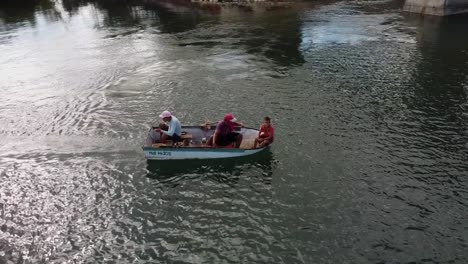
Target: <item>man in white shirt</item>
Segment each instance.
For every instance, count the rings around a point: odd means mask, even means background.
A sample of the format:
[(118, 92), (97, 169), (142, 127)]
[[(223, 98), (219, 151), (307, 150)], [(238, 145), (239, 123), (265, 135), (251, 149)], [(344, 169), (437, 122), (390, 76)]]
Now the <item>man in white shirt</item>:
[(181, 140), (181, 125), (178, 119), (174, 116), (168, 111), (164, 111), (158, 116), (166, 123), (161, 123), (159, 127), (155, 129), (156, 132), (160, 132), (161, 133), (160, 142), (164, 143), (169, 139), (173, 140), (173, 142), (177, 142)]

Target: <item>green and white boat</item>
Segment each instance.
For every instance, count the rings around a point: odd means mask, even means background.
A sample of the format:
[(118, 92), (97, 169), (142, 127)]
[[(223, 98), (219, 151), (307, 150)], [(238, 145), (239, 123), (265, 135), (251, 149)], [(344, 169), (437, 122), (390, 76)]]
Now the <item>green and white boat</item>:
[(236, 132), (243, 134), (243, 139), (240, 148), (235, 148), (232, 146), (213, 148), (210, 146), (206, 145), (206, 141), (213, 135), (215, 127), (203, 126), (182, 126), (182, 141), (175, 144), (170, 143), (166, 144), (157, 143), (159, 140), (159, 134), (150, 129), (148, 136), (143, 147), (143, 149), (145, 156), (148, 160), (173, 160), (196, 159), (208, 159), (229, 158), (240, 157), (254, 154), (264, 150), (268, 146), (253, 148), (254, 141), (258, 134), (258, 130), (251, 128), (239, 128)]

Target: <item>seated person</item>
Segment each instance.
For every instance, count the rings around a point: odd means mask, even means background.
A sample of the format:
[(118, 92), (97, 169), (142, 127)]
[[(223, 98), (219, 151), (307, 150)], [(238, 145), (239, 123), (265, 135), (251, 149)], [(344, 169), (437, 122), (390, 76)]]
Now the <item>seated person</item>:
[(216, 129), (213, 136), (209, 138), (208, 144), (215, 148), (219, 146), (227, 146), (234, 143), (236, 148), (239, 148), (241, 144), (243, 136), (239, 133), (234, 132), (234, 126), (242, 126), (242, 124), (237, 122), (235, 118), (230, 114), (226, 114), (223, 120), (217, 123)]
[(161, 123), (158, 128), (155, 129), (156, 132), (160, 132), (161, 133), (160, 142), (165, 143), (167, 139), (168, 140), (173, 140), (173, 142), (177, 142), (181, 140), (181, 125), (178, 119), (174, 116), (168, 111), (164, 111), (158, 116), (166, 123)]
[(259, 130), (259, 133), (254, 143), (254, 148), (256, 148), (258, 143), (260, 148), (268, 145), (272, 143), (274, 138), (274, 130), (271, 124), (270, 118), (265, 116), (264, 121)]

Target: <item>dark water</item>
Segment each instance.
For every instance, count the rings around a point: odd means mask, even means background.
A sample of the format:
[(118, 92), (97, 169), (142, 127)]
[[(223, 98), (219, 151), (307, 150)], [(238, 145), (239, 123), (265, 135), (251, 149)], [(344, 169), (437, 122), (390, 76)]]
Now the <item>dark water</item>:
[[(468, 263), (468, 19), (464, 17), (422, 19), (400, 13), (402, 2), (374, 1), (341, 2), (319, 5), (305, 5), (287, 10), (246, 12), (233, 8), (220, 11), (194, 11), (189, 8), (88, 1), (41, 1), (1, 1), (0, 13), (0, 263), (397, 263)], [(225, 112), (232, 112), (248, 126), (258, 126), (263, 116), (271, 115), (277, 134), (275, 144), (271, 149), (257, 156), (237, 160), (158, 163), (146, 163), (140, 148), (149, 125), (155, 121), (158, 113), (170, 109), (186, 124), (220, 119)]]

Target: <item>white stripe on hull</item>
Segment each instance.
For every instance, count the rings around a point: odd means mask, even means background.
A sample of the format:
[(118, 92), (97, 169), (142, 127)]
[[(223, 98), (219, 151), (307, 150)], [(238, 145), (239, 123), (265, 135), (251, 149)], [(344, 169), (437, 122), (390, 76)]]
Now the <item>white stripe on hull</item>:
[(177, 150), (161, 148), (156, 149), (145, 149), (144, 152), (146, 158), (152, 160), (167, 160), (190, 159), (210, 159), (225, 158), (238, 157), (250, 155), (259, 152), (265, 148), (256, 149), (244, 150), (225, 150), (227, 151), (219, 150), (214, 150), (212, 151), (204, 149), (198, 150)]

